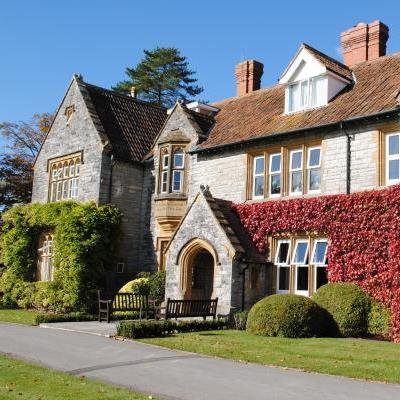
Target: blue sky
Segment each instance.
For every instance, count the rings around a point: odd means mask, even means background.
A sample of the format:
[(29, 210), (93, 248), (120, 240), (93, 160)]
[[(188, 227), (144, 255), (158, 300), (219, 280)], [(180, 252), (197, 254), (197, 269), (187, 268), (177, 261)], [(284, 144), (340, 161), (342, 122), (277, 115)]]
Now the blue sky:
[(200, 98), (211, 101), (233, 96), (235, 92), (233, 69), (235, 64), (244, 59), (256, 59), (264, 63), (263, 87), (274, 84), (302, 41), (306, 42), (334, 57), (341, 59), (339, 52), (339, 33), (361, 21), (370, 22), (378, 18), (390, 26), (389, 53), (400, 51), (400, 2), (396, 1), (345, 1), (337, 0), (330, 3), (329, 11), (321, 1), (256, 1), (216, 0), (212, 1), (150, 0), (133, 1), (125, 0), (69, 0), (65, 2), (50, 0), (1, 1), (0, 10), (1, 21), (0, 26), (0, 121), (28, 120), (33, 113), (55, 110), (73, 73), (81, 73), (86, 81), (105, 87), (109, 87), (124, 77), (124, 71), (127, 66), (133, 66), (141, 59), (143, 49), (151, 49), (157, 46), (176, 46), (188, 58), (192, 68), (196, 71), (199, 84), (206, 88)]

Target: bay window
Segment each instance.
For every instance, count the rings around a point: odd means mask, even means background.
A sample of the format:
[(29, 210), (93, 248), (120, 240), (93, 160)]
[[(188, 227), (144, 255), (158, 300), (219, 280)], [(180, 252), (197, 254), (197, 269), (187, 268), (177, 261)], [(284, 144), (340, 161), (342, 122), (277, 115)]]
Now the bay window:
[(390, 134), (386, 135), (386, 184), (389, 185), (395, 184), (400, 182), (400, 148), (399, 144), (400, 134), (395, 132), (394, 134)]
[(184, 187), (185, 154), (183, 148), (179, 146), (177, 147), (167, 146), (162, 148), (161, 147), (160, 156), (159, 187), (159, 193), (163, 194), (172, 193), (183, 193)]

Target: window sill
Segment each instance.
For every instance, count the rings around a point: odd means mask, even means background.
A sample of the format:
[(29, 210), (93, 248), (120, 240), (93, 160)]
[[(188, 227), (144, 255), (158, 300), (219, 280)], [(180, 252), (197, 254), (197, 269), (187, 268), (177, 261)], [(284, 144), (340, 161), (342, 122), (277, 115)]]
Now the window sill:
[(187, 195), (182, 193), (166, 193), (162, 194), (157, 194), (154, 199), (156, 201), (160, 201), (168, 199), (171, 200), (187, 200)]

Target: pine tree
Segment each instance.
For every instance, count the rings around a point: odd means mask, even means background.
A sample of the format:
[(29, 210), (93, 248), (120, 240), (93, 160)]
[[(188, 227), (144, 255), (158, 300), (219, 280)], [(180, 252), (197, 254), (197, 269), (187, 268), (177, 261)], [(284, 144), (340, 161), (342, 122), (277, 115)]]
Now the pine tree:
[(144, 59), (134, 68), (126, 68), (126, 74), (129, 79), (118, 83), (112, 88), (119, 92), (129, 95), (131, 91), (132, 86), (134, 86), (138, 98), (167, 107), (171, 107), (177, 100), (189, 101), (202, 92), (203, 88), (196, 85), (197, 79), (193, 77), (195, 72), (189, 69), (189, 65), (186, 57), (182, 56), (179, 50), (175, 48), (170, 48), (158, 47), (153, 50), (144, 50)]

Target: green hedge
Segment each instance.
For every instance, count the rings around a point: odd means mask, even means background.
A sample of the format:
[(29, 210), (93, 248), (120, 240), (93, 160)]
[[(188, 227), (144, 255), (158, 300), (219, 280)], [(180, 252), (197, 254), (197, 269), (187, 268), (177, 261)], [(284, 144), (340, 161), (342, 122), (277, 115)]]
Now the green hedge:
[(288, 294), (279, 294), (269, 296), (259, 301), (252, 307), (248, 315), (246, 327), (247, 331), (254, 334), (266, 336), (278, 336), (292, 338), (299, 338), (319, 336), (325, 336), (327, 332), (328, 320), (329, 317), (325, 310), (321, 309), (315, 302), (308, 298), (303, 296)]
[(151, 320), (144, 320), (140, 321), (123, 321), (118, 324), (117, 329), (117, 335), (133, 339), (166, 336), (175, 333), (193, 332), (211, 330), (219, 330), (227, 327), (227, 321), (223, 320), (213, 320), (199, 321), (195, 320), (191, 321), (179, 321), (163, 320), (159, 321)]
[(355, 284), (349, 283), (329, 283), (319, 288), (312, 297), (312, 299), (331, 314), (342, 336), (349, 337), (366, 336), (368, 331), (368, 316), (371, 306), (371, 299), (369, 295), (363, 291), (360, 287)]
[(91, 321), (97, 321), (97, 316), (81, 312), (71, 312), (73, 313), (61, 314), (52, 314), (46, 313), (40, 314), (35, 317), (35, 325), (38, 325), (42, 323), (70, 322)]
[(371, 336), (384, 339), (389, 339), (390, 335), (390, 326), (391, 314), (390, 309), (386, 308), (383, 304), (373, 299), (371, 303), (371, 308), (368, 315), (368, 334)]
[[(3, 306), (17, 306), (27, 308), (35, 308), (63, 312), (83, 310), (88, 302), (88, 297), (93, 289), (104, 285), (106, 271), (115, 263), (121, 215), (119, 210), (112, 205), (97, 206), (93, 203), (84, 204), (70, 201), (44, 204), (32, 204), (15, 207), (2, 214), (1, 261), (6, 267), (0, 274), (0, 292), (4, 293), (1, 300)], [(54, 282), (35, 282), (37, 250), (40, 233), (52, 232), (54, 237), (53, 264), (55, 268)]]

